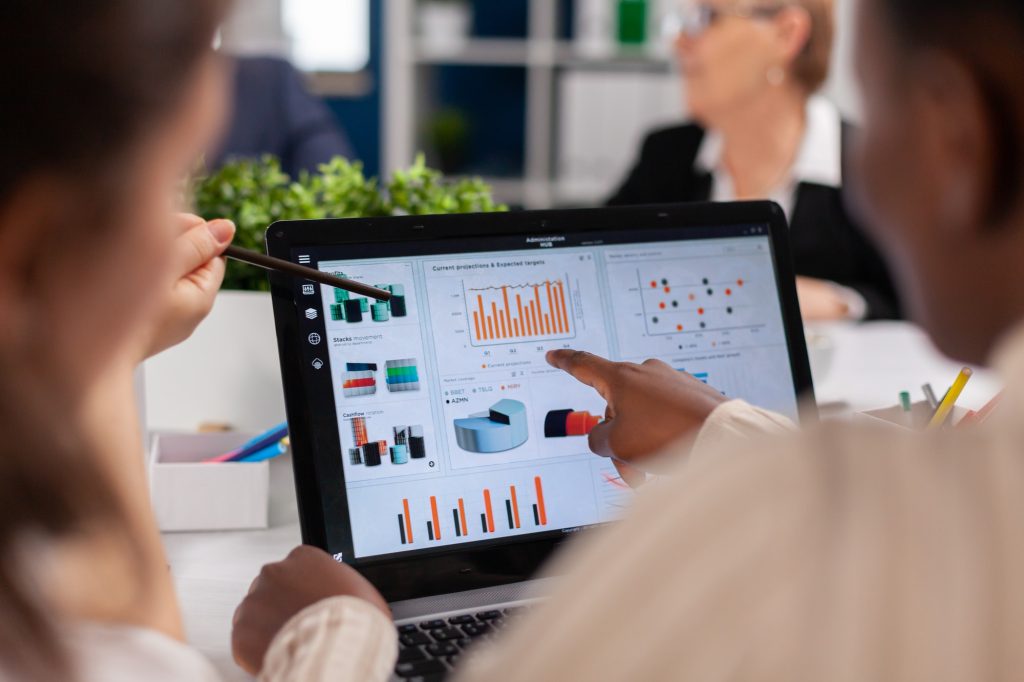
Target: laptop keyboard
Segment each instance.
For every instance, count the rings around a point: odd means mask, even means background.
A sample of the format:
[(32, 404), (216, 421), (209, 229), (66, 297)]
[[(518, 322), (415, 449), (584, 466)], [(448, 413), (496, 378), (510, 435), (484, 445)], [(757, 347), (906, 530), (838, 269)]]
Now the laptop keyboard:
[(487, 639), (501, 629), (527, 607), (520, 606), (501, 609), (487, 610), (454, 615), (443, 619), (432, 619), (397, 626), (399, 637), (399, 652), (395, 673), (398, 677), (415, 682), (432, 682), (445, 679), (454, 669), (463, 653), (479, 641)]

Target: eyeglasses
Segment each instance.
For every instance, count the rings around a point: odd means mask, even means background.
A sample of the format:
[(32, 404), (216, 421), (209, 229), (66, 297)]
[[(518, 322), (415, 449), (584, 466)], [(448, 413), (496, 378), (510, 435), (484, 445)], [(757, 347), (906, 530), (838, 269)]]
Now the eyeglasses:
[(700, 36), (723, 17), (730, 16), (753, 19), (767, 19), (775, 16), (786, 8), (789, 4), (763, 5), (739, 5), (724, 7), (718, 7), (704, 3), (685, 2), (680, 4), (666, 15), (662, 24), (663, 35), (668, 38), (674, 38), (682, 34), (692, 37)]

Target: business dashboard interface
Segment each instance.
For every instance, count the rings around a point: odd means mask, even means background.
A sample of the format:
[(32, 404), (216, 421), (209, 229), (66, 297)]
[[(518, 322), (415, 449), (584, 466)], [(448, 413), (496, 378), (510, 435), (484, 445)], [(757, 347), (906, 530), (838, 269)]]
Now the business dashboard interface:
[(797, 418), (798, 407), (767, 226), (752, 225), (709, 229), (586, 234), (539, 238), (526, 237), (389, 245), (412, 255), (383, 257), (352, 256), (353, 247), (321, 247), (293, 250), (296, 261), (391, 291), (391, 301), (381, 302), (322, 285), (296, 284), (310, 403), (316, 423), (317, 470), (332, 551), (356, 562), (473, 543), (521, 541), (528, 534), (564, 532), (613, 520), (630, 504), (631, 492), (608, 460), (589, 453), (586, 434), (604, 417), (605, 403), (595, 391), (547, 365), (544, 354), (551, 349), (580, 349), (618, 360), (640, 362), (654, 356), (724, 393)]

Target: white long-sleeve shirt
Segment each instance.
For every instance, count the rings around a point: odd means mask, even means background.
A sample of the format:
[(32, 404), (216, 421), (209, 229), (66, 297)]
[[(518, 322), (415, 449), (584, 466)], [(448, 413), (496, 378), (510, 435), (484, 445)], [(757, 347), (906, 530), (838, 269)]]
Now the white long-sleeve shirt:
[[(571, 576), (553, 596), (466, 659), (458, 680), (755, 680), (759, 682), (915, 680), (1024, 680), (1024, 419), (1024, 334), (1021, 330), (1005, 346), (997, 365), (1009, 381), (1000, 411), (982, 426), (923, 434), (864, 423), (829, 423), (800, 432), (786, 432), (784, 419), (737, 401), (718, 407), (693, 444), (677, 445), (666, 454), (679, 460), (677, 471), (640, 496), (626, 520), (590, 535), (558, 557), (548, 572)], [(373, 606), (345, 596), (317, 603), (294, 618), (272, 643), (261, 678), (267, 681), (386, 680), (396, 655), (395, 627)], [(175, 644), (178, 675), (159, 679), (207, 679), (186, 675), (198, 654)]]

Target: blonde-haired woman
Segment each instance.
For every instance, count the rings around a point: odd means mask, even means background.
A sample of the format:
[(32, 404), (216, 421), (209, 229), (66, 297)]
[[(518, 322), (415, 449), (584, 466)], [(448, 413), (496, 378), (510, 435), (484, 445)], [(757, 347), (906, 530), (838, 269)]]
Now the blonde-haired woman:
[(614, 205), (713, 200), (772, 199), (784, 208), (791, 223), (791, 244), (803, 313), (806, 319), (850, 319), (899, 317), (899, 308), (891, 281), (882, 260), (848, 215), (843, 203), (843, 146), (852, 132), (829, 101), (815, 94), (828, 77), (834, 30), (833, 0), (699, 0), (681, 3), (672, 20), (678, 62), (683, 75), (691, 123), (655, 131), (646, 136), (637, 164), (609, 202)]

